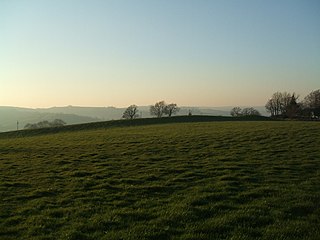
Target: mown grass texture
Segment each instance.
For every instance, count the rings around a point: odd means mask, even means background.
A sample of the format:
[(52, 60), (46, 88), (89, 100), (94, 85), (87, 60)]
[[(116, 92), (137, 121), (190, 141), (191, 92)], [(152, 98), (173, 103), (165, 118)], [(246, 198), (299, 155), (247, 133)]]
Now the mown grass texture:
[(0, 138), (0, 239), (320, 239), (320, 125), (316, 122), (211, 122), (209, 123), (173, 123), (171, 124), (86, 130), (34, 136)]

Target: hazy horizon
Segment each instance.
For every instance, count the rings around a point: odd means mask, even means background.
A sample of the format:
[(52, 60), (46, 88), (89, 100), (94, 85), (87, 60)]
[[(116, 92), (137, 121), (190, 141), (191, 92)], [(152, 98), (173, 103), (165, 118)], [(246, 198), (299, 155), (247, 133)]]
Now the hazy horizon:
[(232, 106), (264, 106), (270, 96), (277, 91), (297, 92), (302, 98), (313, 90), (319, 89), (320, 71), (320, 2), (315, 0), (306, 1), (292, 0), (270, 1), (236, 0), (224, 1), (169, 0), (159, 1), (154, 0), (64, 1), (13, 1), (5, 0), (0, 2), (0, 106), (10, 106), (34, 108), (43, 108), (68, 106), (109, 107), (126, 107), (132, 104), (147, 106), (161, 100), (176, 103), (181, 106), (219, 107)]
[[(122, 106), (113, 106), (111, 105), (101, 106), (77, 105), (64, 105), (54, 106), (38, 107), (22, 106), (4, 105), (0, 105), (0, 107), (11, 108), (16, 108), (37, 109), (41, 109), (60, 108), (74, 107), (77, 108), (116, 108), (121, 109), (126, 108), (130, 105)], [(216, 109), (230, 109), (236, 106), (239, 107), (264, 107), (264, 105), (239, 105), (219, 106), (209, 106), (183, 105), (178, 105), (179, 108), (206, 108), (211, 109), (209, 108)], [(149, 103), (151, 104), (143, 105), (137, 105), (138, 109), (140, 107), (149, 107), (155, 104), (153, 103)], [(137, 104), (132, 103), (135, 105)], [(170, 102), (165, 102), (168, 103)]]

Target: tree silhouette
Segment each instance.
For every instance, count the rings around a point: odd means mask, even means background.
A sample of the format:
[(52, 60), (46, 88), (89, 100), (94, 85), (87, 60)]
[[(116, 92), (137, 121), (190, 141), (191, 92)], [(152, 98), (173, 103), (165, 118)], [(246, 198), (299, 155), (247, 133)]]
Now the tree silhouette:
[(319, 118), (320, 116), (320, 89), (313, 91), (310, 93), (304, 98), (303, 105), (306, 111), (310, 116)]
[(261, 115), (260, 112), (252, 107), (248, 107), (250, 108), (245, 108), (241, 111), (241, 115), (244, 116), (259, 116)]
[(291, 99), (287, 107), (286, 108), (286, 117), (290, 118), (294, 118), (298, 116), (301, 109), (300, 104), (297, 103), (298, 96), (294, 95), (296, 94), (294, 92), (291, 97)]
[(154, 105), (150, 107), (150, 114), (155, 116), (159, 118), (160, 118), (165, 114), (166, 108), (166, 103), (163, 101), (159, 101), (161, 102), (158, 102)]
[(165, 106), (165, 111), (164, 109), (165, 114), (169, 116), (170, 117), (174, 114), (176, 114), (180, 109), (176, 106), (178, 105), (174, 103), (170, 103), (172, 104), (169, 104)]
[(268, 101), (265, 106), (266, 110), (270, 113), (272, 117), (282, 116), (286, 116), (286, 113), (287, 107), (289, 104), (291, 100), (291, 94), (290, 94), (286, 92), (277, 92), (272, 95), (272, 96)]
[(133, 119), (138, 117), (138, 107), (135, 105), (130, 105), (125, 111), (123, 114), (122, 118), (127, 119)]
[(230, 111), (231, 116), (236, 117), (237, 116), (241, 116), (241, 111), (243, 110), (239, 107), (234, 107), (233, 109), (232, 107), (231, 113)]

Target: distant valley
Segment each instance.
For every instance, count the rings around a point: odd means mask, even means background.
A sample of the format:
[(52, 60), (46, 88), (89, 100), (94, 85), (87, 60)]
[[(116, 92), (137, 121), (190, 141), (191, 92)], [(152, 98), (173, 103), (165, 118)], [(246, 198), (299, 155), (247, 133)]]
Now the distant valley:
[[(9, 107), (5, 106), (0, 106), (0, 132), (11, 131), (17, 129), (17, 120), (18, 122), (18, 128), (22, 130), (27, 123), (34, 123), (46, 120), (51, 121), (55, 119), (61, 119), (68, 124), (74, 124), (121, 119), (123, 113), (126, 108), (106, 107), (91, 107), (69, 106), (63, 107), (41, 108), (34, 109), (30, 108)], [(195, 115), (229, 116), (232, 107), (180, 107), (180, 112), (176, 115), (187, 115), (190, 110), (193, 115)], [(139, 106), (139, 113), (141, 117), (146, 118), (151, 117), (149, 110), (149, 106)], [(267, 115), (263, 107), (254, 107), (263, 115)]]

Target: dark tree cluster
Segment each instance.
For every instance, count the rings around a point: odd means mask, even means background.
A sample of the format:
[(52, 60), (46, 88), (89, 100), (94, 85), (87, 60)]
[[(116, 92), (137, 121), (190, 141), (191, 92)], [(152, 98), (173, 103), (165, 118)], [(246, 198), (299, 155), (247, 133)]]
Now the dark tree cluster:
[(127, 119), (134, 119), (139, 117), (138, 111), (138, 107), (136, 105), (132, 105), (128, 107), (123, 114), (122, 118)]
[(170, 117), (175, 114), (180, 110), (177, 105), (178, 104), (173, 103), (169, 104), (166, 104), (165, 101), (161, 101), (156, 103), (150, 107), (150, 114), (155, 116), (159, 118), (164, 117), (162, 116), (166, 115), (169, 117)]
[(231, 111), (231, 113), (230, 111), (231, 116), (235, 117), (246, 116), (259, 116), (261, 115), (260, 112), (252, 107), (245, 108), (241, 109), (240, 107), (234, 107)]
[(30, 123), (26, 124), (24, 128), (27, 129), (36, 129), (43, 128), (56, 127), (60, 127), (65, 125), (66, 124), (63, 120), (59, 119), (55, 119), (55, 120), (51, 122), (47, 121), (42, 121), (37, 123), (31, 124)]
[(307, 95), (302, 103), (302, 112), (304, 116), (308, 116), (308, 117), (320, 119), (320, 89), (317, 90), (313, 91)]
[(294, 93), (292, 94), (285, 92), (275, 92), (272, 96), (267, 102), (265, 106), (267, 111), (271, 114), (271, 117), (276, 118), (299, 118), (320, 119), (320, 88), (319, 90), (313, 91), (306, 96), (300, 103), (298, 100), (299, 96)]
[(160, 101), (160, 102), (155, 103), (155, 105), (150, 106), (150, 114), (155, 116), (159, 118), (161, 118), (165, 113), (166, 105), (164, 101)]
[[(159, 118), (166, 116), (170, 117), (175, 114), (180, 110), (177, 105), (178, 104), (173, 103), (169, 104), (166, 104), (165, 101), (162, 101), (155, 103), (155, 105), (150, 106), (150, 114)], [(139, 117), (138, 108), (136, 105), (132, 105), (128, 107), (123, 114), (122, 118), (127, 119), (134, 119)]]

